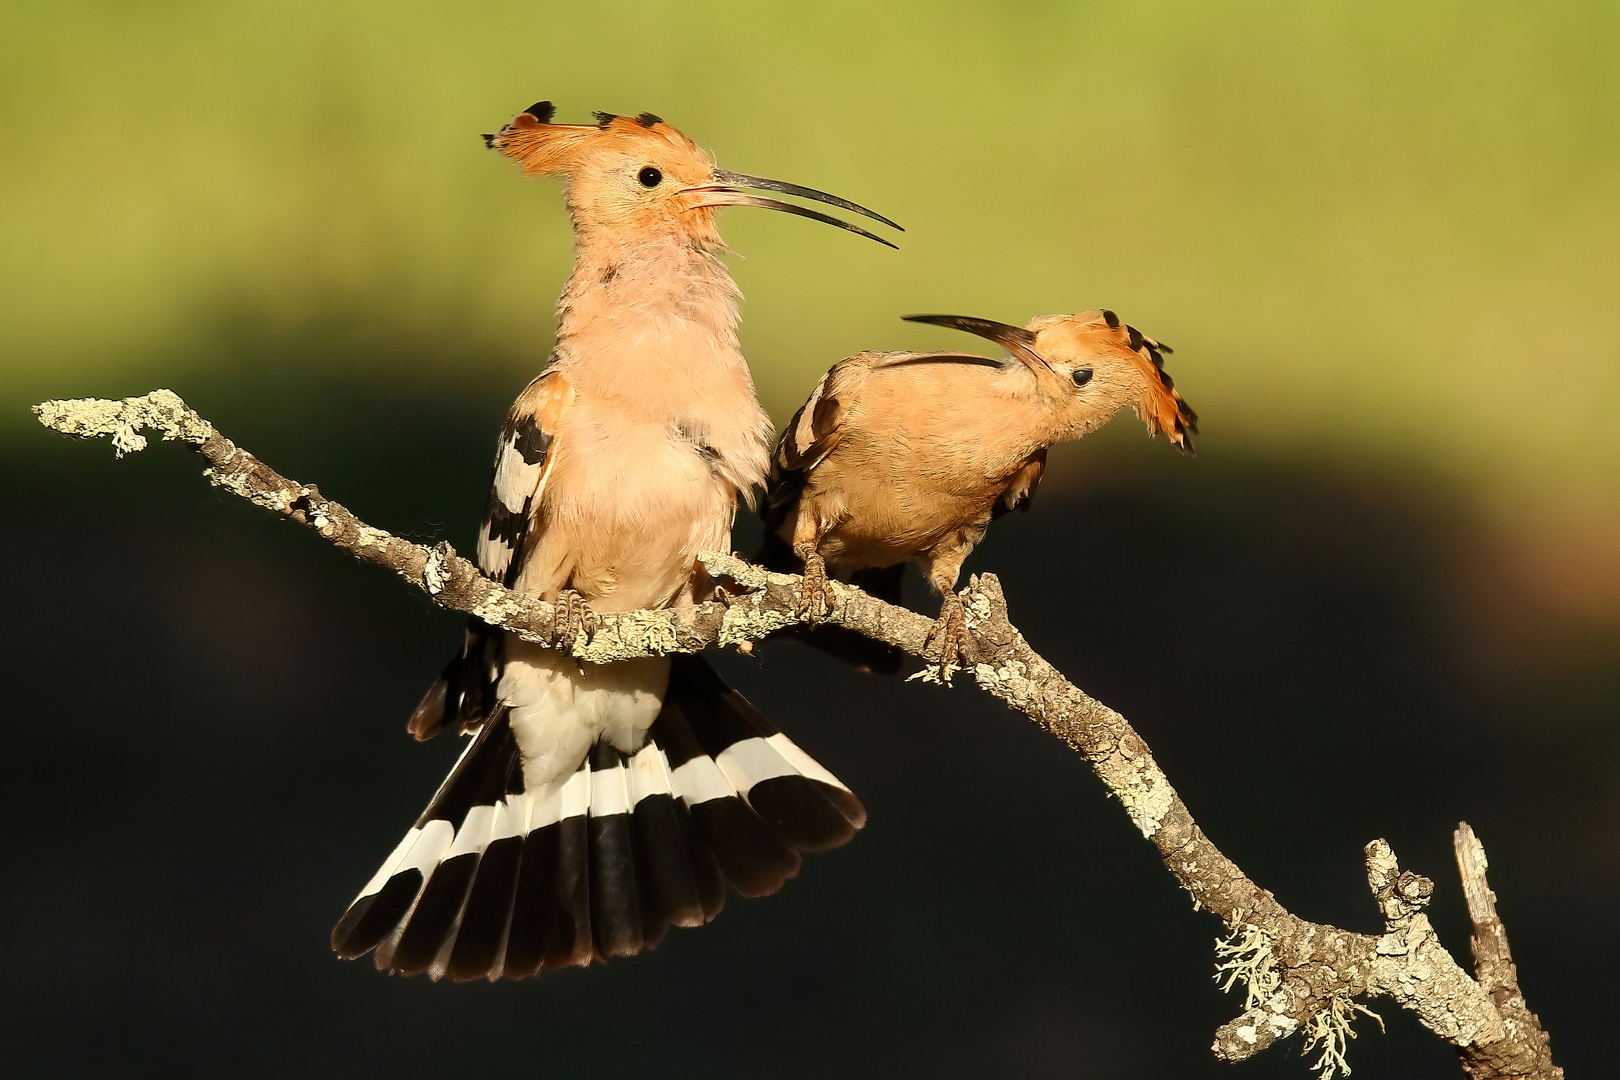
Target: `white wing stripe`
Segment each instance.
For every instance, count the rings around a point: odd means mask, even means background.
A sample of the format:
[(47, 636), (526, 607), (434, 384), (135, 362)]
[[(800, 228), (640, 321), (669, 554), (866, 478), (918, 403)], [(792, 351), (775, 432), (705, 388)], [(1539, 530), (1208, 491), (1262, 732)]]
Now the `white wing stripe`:
[(421, 830), (413, 826), (402, 839), (398, 845), (356, 897), (354, 902), (369, 895), (379, 892), (420, 835)]
[(632, 809), (644, 799), (656, 795), (673, 795), (674, 792), (665, 756), (660, 748), (650, 740), (630, 761), (629, 773), (630, 805)]
[(689, 806), (721, 798), (733, 797), (738, 793), (711, 758), (698, 755), (674, 770), (672, 776), (674, 788)]
[(587, 811), (590, 799), (590, 769), (582, 768), (564, 781), (554, 781), (546, 786), (533, 801), (528, 828), (530, 832), (555, 824), (563, 819), (584, 815)]
[(491, 838), (493, 826), (496, 815), (496, 807), (492, 805), (475, 805), (469, 809), (463, 824), (443, 858), (447, 861), (460, 855), (481, 852)]
[(630, 808), (626, 771), (623, 766), (617, 764), (606, 770), (592, 770), (589, 799), (589, 813), (593, 817), (628, 813)]
[(846, 791), (851, 790), (825, 768), (798, 747), (785, 734), (777, 733), (766, 740), (799, 774)]
[(407, 856), (395, 870), (396, 874), (412, 869), (420, 870), (425, 879), (437, 864), (454, 839), (455, 831), (449, 822), (442, 819), (433, 819), (422, 829), (419, 837)]
[(755, 737), (741, 740), (728, 747), (715, 758), (716, 765), (734, 788), (745, 796), (755, 784), (775, 777), (797, 775), (798, 771), (764, 738)]
[(496, 819), (491, 831), (491, 843), (506, 838), (524, 835), (529, 811), (527, 793), (521, 794), (509, 794), (496, 808)]
[(497, 500), (512, 514), (523, 512), (526, 503), (534, 493), (545, 459), (532, 465), (525, 461), (516, 444), (522, 432), (514, 432), (512, 436), (501, 446), (493, 480), (493, 492)]

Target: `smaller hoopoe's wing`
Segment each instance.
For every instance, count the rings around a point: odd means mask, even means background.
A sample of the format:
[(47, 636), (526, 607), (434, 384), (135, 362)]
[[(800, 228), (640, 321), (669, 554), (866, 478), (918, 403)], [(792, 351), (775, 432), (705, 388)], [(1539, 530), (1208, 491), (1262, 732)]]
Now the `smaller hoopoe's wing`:
[(992, 512), (993, 519), (1014, 510), (1028, 511), (1046, 465), (1047, 449), (1043, 447), (1033, 455), (1014, 476), (998, 500)]
[[(849, 405), (851, 388), (866, 374), (865, 353), (841, 361), (828, 370), (819, 381), (806, 402), (792, 417), (778, 442), (769, 471), (763, 514), (768, 547), (771, 538), (794, 511), (806, 477), (836, 446)], [(768, 563), (774, 569), (797, 571), (795, 566)], [(789, 554), (789, 563), (797, 561)]]
[(843, 359), (827, 371), (784, 430), (772, 460), (764, 518), (768, 537), (776, 531), (791, 512), (809, 474), (833, 452), (841, 439), (845, 423), (868, 378), (877, 371), (912, 365), (965, 363), (999, 367), (999, 362), (985, 357), (953, 351), (932, 352), (865, 352)]
[(864, 355), (841, 360), (824, 374), (803, 406), (794, 414), (778, 443), (772, 466), (772, 476), (807, 472), (826, 457), (836, 445), (850, 404), (850, 392), (869, 368), (863, 361)]
[[(485, 575), (511, 588), (522, 569), (524, 554), (543, 530), (542, 497), (562, 416), (573, 403), (574, 391), (562, 375), (550, 369), (532, 381), (516, 399), (503, 425), (477, 548), (477, 565)], [(408, 730), (420, 741), (431, 737), (454, 721), (465, 731), (480, 724), (494, 706), (493, 693), (498, 664), (499, 633), (481, 620), (471, 618), (462, 648), (422, 699), (408, 722)]]

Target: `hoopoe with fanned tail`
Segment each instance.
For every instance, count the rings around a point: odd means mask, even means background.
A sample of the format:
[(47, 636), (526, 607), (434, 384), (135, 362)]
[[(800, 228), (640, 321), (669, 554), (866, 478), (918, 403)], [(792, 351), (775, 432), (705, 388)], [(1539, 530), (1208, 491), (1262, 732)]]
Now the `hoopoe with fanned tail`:
[[(845, 785), (786, 738), (695, 654), (583, 666), (567, 652), (528, 643), (474, 620), (461, 649), (412, 715), (408, 729), (421, 740), (455, 725), (470, 743), (420, 818), (353, 902), (332, 933), (332, 947), (345, 959), (372, 953), (379, 970), (457, 980), (513, 978), (638, 952), (657, 944), (670, 926), (700, 926), (720, 912), (727, 888), (749, 898), (773, 893), (800, 868), (801, 853), (842, 846), (864, 823), (866, 811)], [(575, 263), (561, 298), (556, 346), (549, 365), (516, 399), (501, 433), (477, 557), (481, 570), (514, 590), (558, 603), (569, 641), (599, 613), (692, 604), (713, 591), (696, 558), (704, 550), (727, 550), (736, 507), (766, 478), (772, 425), (759, 403), (736, 333), (739, 292), (722, 261), (717, 208), (740, 204), (787, 211), (887, 242), (839, 218), (740, 189), (777, 191), (826, 203), (899, 227), (858, 205), (812, 189), (719, 170), (705, 152), (659, 117), (599, 115), (595, 125), (553, 124), (551, 105), (542, 101), (485, 140), (530, 176), (561, 176), (575, 236)]]

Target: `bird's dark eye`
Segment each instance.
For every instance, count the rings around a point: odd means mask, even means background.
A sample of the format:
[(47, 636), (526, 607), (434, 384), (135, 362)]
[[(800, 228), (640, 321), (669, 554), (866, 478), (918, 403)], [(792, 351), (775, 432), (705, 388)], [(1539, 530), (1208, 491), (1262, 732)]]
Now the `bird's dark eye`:
[(663, 175), (660, 170), (652, 166), (645, 166), (638, 173), (639, 182), (645, 187), (650, 188), (656, 187), (663, 179)]
[(1073, 370), (1072, 379), (1076, 386), (1083, 386), (1090, 382), (1093, 376), (1093, 369), (1081, 368)]

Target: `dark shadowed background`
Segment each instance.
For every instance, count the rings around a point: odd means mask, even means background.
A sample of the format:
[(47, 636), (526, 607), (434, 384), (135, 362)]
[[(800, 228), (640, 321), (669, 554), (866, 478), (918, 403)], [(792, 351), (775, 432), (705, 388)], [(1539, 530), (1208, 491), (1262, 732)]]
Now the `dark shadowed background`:
[[(1282, 2), (1024, 5), (810, 6), (289, 3), (58, 3), (0, 13), (0, 290), (0, 563), (9, 571), (3, 647), (14, 721), (0, 789), (14, 847), (0, 902), (13, 962), (0, 997), (0, 1057), (9, 1075), (294, 1077), (467, 1075), (1305, 1077), (1295, 1041), (1237, 1068), (1210, 1059), (1211, 1031), (1240, 1008), (1210, 982), (1215, 920), (1196, 912), (1078, 758), (982, 694), (861, 677), (787, 643), (717, 660), (727, 677), (865, 800), (871, 824), (848, 848), (809, 859), (799, 880), (633, 960), (494, 987), (393, 979), (329, 955), (326, 932), (441, 779), (457, 746), (409, 741), (402, 720), (459, 636), (458, 622), (400, 584), (204, 483), (191, 453), (164, 445), (125, 460), (39, 430), (25, 408), (39, 398), (175, 388), (233, 439), (384, 528), (469, 549), (499, 416), (544, 359), (568, 254), (556, 188), (522, 182), (473, 138), (542, 96), (575, 121), (592, 109), (660, 112), (735, 168), (823, 187), (869, 204), (909, 227), (898, 253), (773, 214), (723, 218), (748, 300), (743, 336), (767, 405), (783, 420), (828, 363), (862, 347), (943, 347), (948, 335), (893, 320), (908, 310), (955, 310), (1009, 320), (1106, 304), (1177, 347), (1170, 369), (1206, 421), (1198, 458), (1181, 460), (1126, 419), (1055, 458), (1033, 513), (1002, 519), (968, 567), (1002, 575), (1015, 623), (1079, 685), (1132, 718), (1212, 839), (1300, 916), (1375, 931), (1360, 847), (1387, 836), (1406, 867), (1437, 879), (1434, 919), (1448, 948), (1468, 955), (1449, 830), (1466, 818), (1483, 838), (1525, 989), (1571, 1075), (1599, 1076), (1617, 1001), (1620, 784), (1620, 211), (1620, 17), (1606, 4), (1428, 3), (1303, 10)], [(1460, 1076), (1447, 1046), (1377, 1001), (1390, 1031), (1359, 1019), (1350, 1062), (1368, 1077)]]

